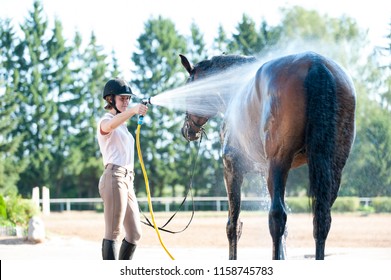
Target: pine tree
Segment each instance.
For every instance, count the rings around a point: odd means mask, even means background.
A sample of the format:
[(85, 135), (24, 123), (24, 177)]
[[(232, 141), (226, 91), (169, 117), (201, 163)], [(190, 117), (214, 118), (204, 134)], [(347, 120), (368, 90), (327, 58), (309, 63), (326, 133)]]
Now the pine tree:
[(195, 22), (192, 22), (190, 27), (191, 35), (187, 40), (188, 41), (187, 48), (188, 49), (186, 55), (187, 56), (191, 58), (193, 62), (197, 62), (206, 59), (208, 54), (206, 46), (203, 35), (199, 28)]
[(18, 51), (17, 50), (20, 76), (16, 89), (21, 94), (15, 99), (19, 106), (16, 110), (16, 118), (20, 120), (18, 126), (13, 132), (13, 137), (17, 137), (21, 135), (25, 135), (22, 145), (19, 146), (16, 154), (19, 159), (27, 158), (28, 162), (28, 167), (25, 171), (21, 173), (21, 179), (18, 183), (18, 187), (20, 192), (28, 195), (31, 191), (32, 187), (45, 185), (49, 183), (51, 176), (50, 169), (53, 158), (52, 150), (53, 142), (52, 134), (54, 129), (55, 120), (53, 116), (55, 112), (55, 102), (51, 94), (49, 85), (50, 77), (48, 54), (46, 47), (44, 44), (47, 33), (48, 22), (43, 17), (43, 11), (40, 2), (35, 2), (33, 8), (25, 22), (21, 27), (24, 37)]
[(19, 72), (15, 67), (15, 57), (12, 51), (15, 47), (16, 40), (14, 31), (10, 24), (10, 20), (8, 19), (4, 21), (0, 20), (0, 109), (0, 120), (1, 118), (0, 127), (0, 195), (6, 195), (15, 194), (18, 192), (16, 184), (19, 179), (19, 173), (23, 170), (24, 164), (18, 162), (18, 160), (15, 156), (15, 152), (23, 137), (12, 137), (11, 133), (18, 124), (18, 120), (14, 118), (14, 113), (17, 107), (17, 104), (14, 98), (17, 93), (14, 92), (13, 81), (18, 79)]
[(72, 70), (70, 58), (74, 48), (67, 45), (62, 33), (62, 23), (57, 19), (52, 30), (48, 28), (49, 23), (45, 18), (42, 5), (38, 2), (34, 2), (33, 9), (21, 26), (24, 36), (18, 52), (18, 60), (20, 75), (20, 81), (17, 85), (17, 89), (20, 93), (17, 100), (20, 105), (15, 115), (20, 120), (18, 126), (12, 133), (14, 138), (20, 135), (25, 136), (22, 144), (18, 146), (17, 155), (19, 159), (27, 159), (28, 167), (21, 175), (18, 185), (19, 191), (24, 195), (30, 196), (32, 186), (46, 186), (52, 189), (52, 195), (56, 196), (61, 193), (68, 163), (67, 158), (70, 151), (69, 137), (72, 129), (72, 119), (74, 112), (70, 106), (69, 98), (73, 96), (75, 81), (72, 77)]
[(237, 34), (233, 34), (233, 41), (229, 45), (231, 52), (236, 52), (242, 55), (252, 55), (257, 54), (260, 50), (261, 46), (259, 43), (259, 35), (256, 30), (255, 22), (245, 14), (242, 17), (242, 21), (238, 24), (237, 29)]
[(243, 14), (241, 22), (236, 26), (237, 33), (232, 35), (232, 39), (228, 42), (227, 48), (230, 53), (244, 55), (248, 55), (259, 56), (262, 52), (267, 50), (276, 44), (280, 38), (281, 34), (281, 27), (273, 27), (269, 26), (265, 20), (262, 21), (259, 30), (257, 30), (254, 20), (245, 14)]
[(68, 196), (70, 193), (75, 197), (94, 197), (98, 196), (97, 190), (98, 182), (103, 170), (102, 160), (96, 136), (97, 121), (104, 112), (102, 94), (104, 86), (109, 78), (108, 69), (106, 62), (107, 56), (103, 51), (103, 47), (97, 44), (96, 36), (92, 32), (87, 48), (84, 50), (79, 49), (81, 42), (79, 37), (75, 38), (77, 52), (74, 55), (76, 61), (78, 57), (82, 62), (79, 70), (73, 74), (75, 80), (78, 81), (78, 86), (73, 90), (74, 97), (69, 111), (76, 116), (69, 139), (70, 143), (68, 173), (67, 185), (63, 186), (68, 188)]
[(0, 194), (7, 195), (17, 194), (18, 190), (16, 185), (19, 179), (19, 174), (23, 171), (26, 166), (26, 162), (17, 158), (15, 153), (23, 138), (23, 134), (12, 138), (12, 132), (18, 125), (18, 119), (14, 117), (17, 109), (17, 103), (15, 98), (18, 93), (14, 90), (18, 83), (19, 75), (15, 54), (13, 51), (18, 43), (13, 30), (10, 24), (10, 20), (0, 20), (0, 109), (0, 170)]
[(218, 34), (213, 43), (213, 49), (218, 52), (216, 52), (215, 55), (220, 55), (224, 53), (228, 53), (228, 47), (229, 41), (227, 37), (227, 35), (222, 25), (220, 24), (218, 28)]

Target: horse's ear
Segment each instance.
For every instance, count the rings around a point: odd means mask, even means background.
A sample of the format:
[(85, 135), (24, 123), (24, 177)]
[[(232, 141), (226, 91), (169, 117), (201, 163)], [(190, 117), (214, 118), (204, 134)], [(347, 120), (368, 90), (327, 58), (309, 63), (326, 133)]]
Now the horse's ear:
[(191, 74), (194, 68), (193, 67), (185, 56), (181, 54), (179, 54), (180, 58), (181, 58), (181, 62), (182, 64), (189, 74)]

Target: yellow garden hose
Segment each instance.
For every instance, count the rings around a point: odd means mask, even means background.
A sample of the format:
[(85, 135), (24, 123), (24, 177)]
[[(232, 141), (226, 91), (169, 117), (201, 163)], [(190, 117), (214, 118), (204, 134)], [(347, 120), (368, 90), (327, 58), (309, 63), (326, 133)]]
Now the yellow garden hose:
[(158, 228), (156, 224), (151, 200), (151, 195), (149, 186), (149, 182), (147, 172), (146, 172), (144, 164), (140, 146), (140, 132), (142, 121), (139, 120), (136, 133), (136, 143), (139, 161), (141, 166), (145, 182), (147, 196), (149, 209), (153, 225), (159, 239), (161, 245), (166, 252), (173, 261), (175, 259), (174, 258), (170, 253), (166, 247), (162, 239)]

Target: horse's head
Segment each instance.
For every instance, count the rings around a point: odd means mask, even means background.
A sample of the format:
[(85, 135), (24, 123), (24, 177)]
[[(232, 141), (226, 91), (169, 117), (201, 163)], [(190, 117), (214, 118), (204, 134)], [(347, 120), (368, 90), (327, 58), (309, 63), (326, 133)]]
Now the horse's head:
[[(183, 135), (185, 139), (189, 141), (193, 141), (199, 139), (204, 131), (204, 126), (212, 115), (196, 115), (187, 111), (185, 121), (181, 130)], [(190, 83), (206, 75), (197, 72), (198, 69), (191, 64), (185, 56), (181, 55), (180, 56), (182, 64), (190, 75), (186, 83)]]
[[(204, 130), (204, 126), (209, 119), (217, 114), (225, 106), (227, 91), (232, 91), (232, 85), (236, 85), (236, 77), (242, 75), (232, 75), (233, 72), (228, 72), (229, 69), (236, 69), (244, 64), (255, 62), (255, 58), (235, 55), (227, 55), (215, 56), (210, 59), (202, 61), (193, 66), (184, 55), (180, 55), (181, 61), (182, 64), (189, 74), (189, 77), (186, 83), (190, 83), (204, 79), (204, 82), (209, 86), (205, 87), (200, 87), (204, 91), (206, 91), (203, 98), (195, 98), (189, 95), (189, 100), (187, 106), (186, 118), (182, 130), (183, 135), (189, 142), (200, 138)], [(225, 76), (217, 75), (225, 73)], [(198, 110), (192, 110), (195, 106)]]

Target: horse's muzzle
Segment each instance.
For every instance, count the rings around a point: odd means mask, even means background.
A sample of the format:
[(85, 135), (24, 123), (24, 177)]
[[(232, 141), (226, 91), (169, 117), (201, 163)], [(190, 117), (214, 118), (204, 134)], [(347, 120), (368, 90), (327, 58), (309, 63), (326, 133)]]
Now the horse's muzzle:
[(188, 126), (186, 125), (182, 127), (181, 132), (184, 138), (188, 141), (193, 141), (198, 140), (201, 135), (201, 133), (199, 132), (197, 133)]

